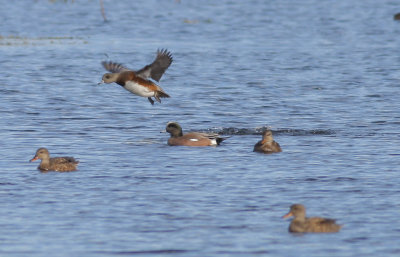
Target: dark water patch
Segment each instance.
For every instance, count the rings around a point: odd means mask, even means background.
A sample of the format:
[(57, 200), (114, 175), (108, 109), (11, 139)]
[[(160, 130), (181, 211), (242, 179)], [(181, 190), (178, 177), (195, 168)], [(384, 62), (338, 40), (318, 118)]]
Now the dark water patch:
[[(316, 183), (326, 183), (334, 185), (337, 185), (343, 183), (347, 184), (349, 182), (354, 182), (358, 181), (358, 179), (349, 177), (333, 177), (323, 176), (319, 176), (317, 177), (313, 177), (299, 178), (295, 179), (293, 178), (283, 179), (282, 182), (284, 184), (291, 185), (289, 184), (298, 185), (304, 184), (308, 185)], [(358, 189), (354, 190), (353, 189), (345, 192), (360, 192), (362, 191)]]
[(309, 178), (305, 179), (306, 182), (308, 182), (321, 181), (317, 178)]
[(400, 248), (398, 249), (394, 249), (396, 250), (391, 251), (391, 253), (398, 254), (400, 254)]
[(337, 177), (339, 178), (335, 178), (334, 181), (356, 181), (357, 179), (349, 177)]
[(271, 251), (264, 250), (261, 250), (257, 251), (216, 251), (216, 253), (230, 256), (237, 255), (260, 255), (269, 254), (270, 252)]
[(350, 243), (354, 243), (364, 241), (370, 239), (367, 237), (356, 237), (354, 238), (346, 239), (343, 241)]
[(248, 84), (246, 85), (251, 86), (262, 86), (265, 84), (263, 82), (259, 81), (251, 81), (246, 83)]
[(94, 120), (97, 118), (91, 117), (58, 117), (57, 120)]
[(52, 205), (57, 203), (57, 201), (38, 201), (37, 204)]
[[(189, 250), (177, 249), (162, 249), (158, 250), (142, 250), (134, 251), (136, 250), (130, 251), (94, 251), (93, 253), (99, 254), (110, 255), (149, 255), (168, 254), (181, 254), (189, 252), (189, 251)], [(190, 251), (191, 252), (193, 252), (194, 251)]]
[(99, 175), (95, 175), (97, 176), (91, 176), (90, 179), (102, 179), (109, 178), (112, 176)]
[(28, 133), (32, 132), (36, 132), (38, 130), (30, 129), (10, 129), (6, 131), (13, 132), (21, 132), (25, 133), (30, 132)]
[(383, 97), (381, 95), (377, 94), (372, 94), (364, 96), (367, 97), (374, 98), (378, 98)]
[(66, 102), (67, 100), (67, 99), (60, 97), (51, 97), (50, 100), (52, 100), (56, 102)]
[(377, 124), (385, 124), (388, 122), (386, 121), (373, 121), (370, 123)]
[(223, 225), (216, 227), (219, 229), (236, 230), (239, 230), (248, 229), (248, 226), (244, 225)]
[(6, 89), (2, 88), (1, 90), (0, 88), (0, 93), (5, 95), (10, 94), (20, 93), (20, 91), (11, 89)]
[[(138, 232), (143, 233), (173, 233), (181, 231), (181, 229), (148, 229), (140, 230), (141, 229), (137, 230)], [(168, 220), (167, 218), (166, 220)]]
[(6, 182), (0, 182), (0, 186), (8, 186), (17, 185), (17, 184)]
[(30, 115), (36, 115), (34, 116), (41, 115), (39, 114), (41, 113), (37, 112), (26, 111), (25, 114)]
[(310, 182), (318, 181), (321, 182), (329, 182), (334, 181), (334, 182), (351, 181), (356, 181), (357, 179), (349, 177), (340, 177), (334, 178), (326, 176), (321, 176), (319, 177), (313, 177), (307, 178), (303, 181)]
[(100, 126), (99, 128), (109, 129), (116, 130), (131, 130), (135, 129), (142, 128), (142, 126), (137, 127), (139, 126)]
[[(149, 212), (151, 213), (146, 213), (146, 216), (155, 216), (162, 217), (168, 220), (185, 220), (185, 219), (187, 220), (191, 218), (185, 217), (179, 217), (166, 212)], [(171, 229), (174, 230), (175, 232), (175, 229)]]
[(141, 181), (156, 180), (172, 180), (174, 176), (174, 175), (169, 174), (170, 177), (154, 176), (135, 176), (134, 178)]
[(104, 113), (107, 113), (105, 114), (116, 115), (130, 115), (135, 114), (134, 112), (130, 112), (118, 111), (109, 111)]
[(345, 193), (362, 193), (366, 191), (359, 189), (350, 189), (352, 190), (348, 190), (342, 191)]
[(317, 129), (312, 130), (292, 129), (286, 128), (273, 130), (269, 128), (271, 127), (266, 126), (262, 126), (264, 127), (252, 128), (237, 128), (233, 127), (223, 128), (211, 128), (203, 130), (202, 132), (211, 133), (217, 133), (221, 135), (261, 135), (265, 130), (269, 129), (275, 134), (288, 134), (294, 136), (299, 136), (322, 135), (331, 135), (336, 134), (336, 132), (332, 130), (328, 129), (329, 130)]
[(237, 210), (240, 212), (249, 212), (256, 211), (260, 209), (258, 206), (245, 206), (245, 208)]
[(7, 256), (11, 256), (17, 254), (22, 254), (22, 256), (33, 256), (31, 255), (35, 253), (36, 252), (30, 251), (16, 250), (8, 251), (4, 250), (0, 250), (0, 254), (7, 254)]

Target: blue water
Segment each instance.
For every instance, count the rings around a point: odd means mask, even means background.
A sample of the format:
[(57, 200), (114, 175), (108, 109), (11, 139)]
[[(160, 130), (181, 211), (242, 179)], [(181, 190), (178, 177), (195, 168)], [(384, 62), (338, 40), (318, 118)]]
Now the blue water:
[[(400, 172), (400, 103), (398, 95), (400, 88), (400, 23), (393, 20), (393, 15), (400, 11), (400, 4), (393, 0), (325, 1), (228, 1), (104, 1), (106, 23), (101, 15), (99, 1), (3, 1), (0, 10), (0, 246), (0, 256), (319, 256), (399, 256)], [(152, 61), (158, 48), (169, 48), (175, 60), (159, 83), (171, 97), (151, 106), (147, 100), (131, 94), (116, 84), (98, 86), (104, 71), (99, 62), (111, 59), (137, 70)], [(287, 232), (289, 221), (280, 219), (294, 202), (305, 204), (309, 215), (334, 218), (344, 226), (340, 233), (296, 236)], [(168, 121), (178, 121), (185, 131), (203, 131), (218, 132), (229, 138), (219, 147), (195, 148), (167, 146), (168, 134), (160, 134)], [(73, 156), (80, 160), (79, 171), (67, 173), (40, 173), (36, 168), (38, 163), (28, 163), (38, 147), (47, 147), (54, 156)], [(271, 128), (284, 152), (271, 155), (252, 153), (253, 145), (262, 137), (258, 134), (267, 127)]]

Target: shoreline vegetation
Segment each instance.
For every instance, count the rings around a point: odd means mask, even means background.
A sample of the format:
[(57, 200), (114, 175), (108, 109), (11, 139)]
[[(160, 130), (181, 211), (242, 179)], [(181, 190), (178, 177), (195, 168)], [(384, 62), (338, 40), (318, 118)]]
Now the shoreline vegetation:
[(88, 41), (81, 37), (64, 36), (60, 36), (38, 37), (27, 37), (12, 35), (6, 36), (0, 35), (0, 46), (12, 46), (31, 45), (35, 46), (35, 45), (58, 44), (86, 44), (89, 42)]

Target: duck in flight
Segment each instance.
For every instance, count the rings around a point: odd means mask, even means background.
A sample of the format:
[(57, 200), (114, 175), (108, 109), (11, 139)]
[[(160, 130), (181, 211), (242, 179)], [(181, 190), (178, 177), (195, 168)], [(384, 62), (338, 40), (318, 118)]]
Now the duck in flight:
[(152, 97), (161, 104), (161, 98), (169, 98), (170, 96), (159, 86), (157, 84), (166, 70), (171, 64), (173, 60), (171, 53), (166, 49), (157, 50), (157, 55), (154, 61), (150, 64), (137, 71), (130, 70), (121, 64), (110, 61), (103, 61), (102, 64), (105, 69), (110, 72), (103, 75), (102, 80), (99, 84), (116, 82), (127, 90), (136, 95), (148, 98), (149, 102), (153, 105), (154, 101)]

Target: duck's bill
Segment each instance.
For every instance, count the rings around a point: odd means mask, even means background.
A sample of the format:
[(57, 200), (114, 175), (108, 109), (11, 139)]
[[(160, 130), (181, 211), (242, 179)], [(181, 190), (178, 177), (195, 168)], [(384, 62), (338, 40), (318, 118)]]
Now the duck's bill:
[(100, 82), (96, 84), (100, 85), (105, 83), (103, 79), (101, 82)]
[(282, 219), (288, 218), (294, 215), (290, 212), (285, 215), (281, 217), (284, 218)]
[(30, 162), (32, 162), (38, 160), (38, 157), (36, 155), (34, 158), (29, 161)]

